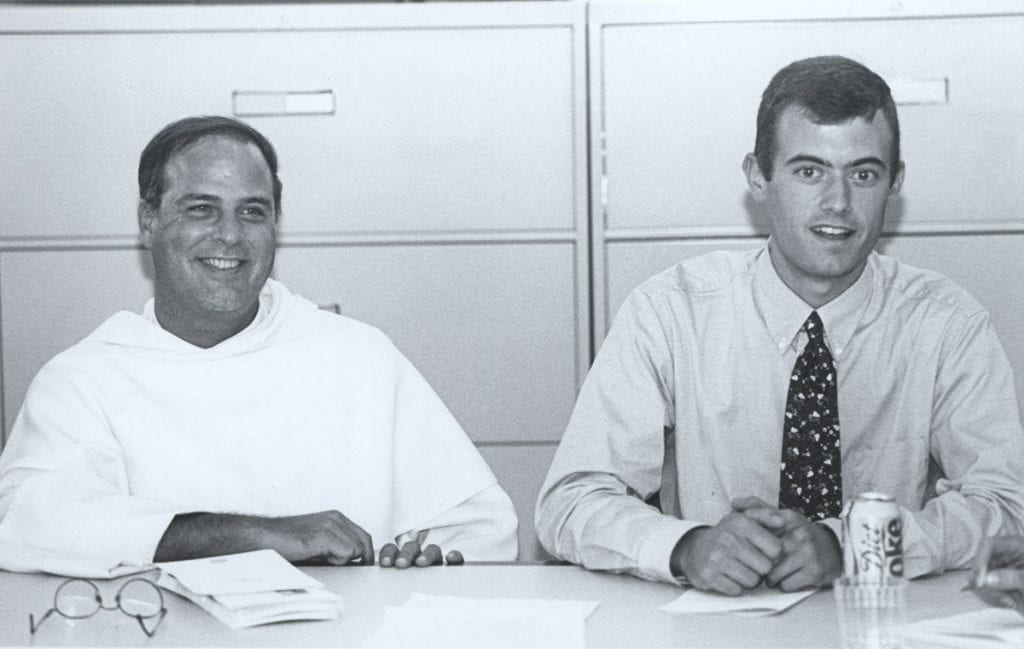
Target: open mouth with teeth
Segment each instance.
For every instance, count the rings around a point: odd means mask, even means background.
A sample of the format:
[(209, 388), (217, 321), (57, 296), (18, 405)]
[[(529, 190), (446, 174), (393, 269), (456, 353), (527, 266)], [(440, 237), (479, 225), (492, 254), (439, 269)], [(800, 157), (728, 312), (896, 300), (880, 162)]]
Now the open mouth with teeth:
[(842, 240), (851, 237), (855, 231), (850, 229), (836, 226), (823, 225), (812, 227), (811, 230), (817, 236), (832, 240)]
[(215, 258), (200, 258), (199, 261), (206, 266), (213, 269), (223, 271), (232, 270), (240, 266), (243, 262), (239, 259)]

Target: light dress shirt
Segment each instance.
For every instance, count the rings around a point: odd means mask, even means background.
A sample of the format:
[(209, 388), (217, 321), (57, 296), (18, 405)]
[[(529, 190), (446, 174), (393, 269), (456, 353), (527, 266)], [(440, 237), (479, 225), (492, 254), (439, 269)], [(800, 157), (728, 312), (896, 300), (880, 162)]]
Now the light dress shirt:
[[(746, 252), (717, 252), (682, 262), (639, 285), (622, 306), (589, 373), (540, 495), (535, 522), (542, 545), (552, 554), (593, 569), (613, 570), (676, 583), (669, 566), (671, 551), (684, 534), (698, 525), (713, 525), (729, 512), (731, 498), (754, 495), (773, 505), (778, 502), (783, 419), (790, 373), (807, 337), (800, 329), (812, 310), (780, 280), (766, 247)], [(1024, 439), (1011, 369), (985, 311), (970, 295), (942, 276), (872, 252), (860, 277), (845, 293), (818, 309), (836, 365), (844, 497), (871, 490), (892, 495), (899, 504), (903, 516), (905, 569), (908, 576), (969, 566), (983, 538), (996, 532), (1024, 532)], [(945, 474), (929, 491), (929, 467), (932, 460)], [(660, 490), (661, 511), (643, 501)], [(822, 522), (840, 535), (838, 518)]]

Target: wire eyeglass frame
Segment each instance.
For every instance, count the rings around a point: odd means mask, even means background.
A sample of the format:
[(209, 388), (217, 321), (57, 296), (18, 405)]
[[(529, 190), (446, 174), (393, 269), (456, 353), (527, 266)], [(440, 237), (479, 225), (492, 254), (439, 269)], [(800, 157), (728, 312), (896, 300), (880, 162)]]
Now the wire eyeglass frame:
[[(98, 587), (92, 580), (77, 578), (67, 579), (58, 586), (54, 594), (53, 605), (36, 623), (34, 615), (29, 613), (30, 633), (35, 634), (45, 621), (55, 612), (68, 619), (86, 619), (94, 615), (101, 610), (112, 611), (117, 610), (137, 620), (144, 633), (152, 638), (167, 612), (162, 592), (158, 586), (151, 580), (139, 577), (135, 577), (124, 582), (118, 590), (114, 599), (115, 603), (112, 607), (104, 605), (102, 596)], [(124, 606), (122, 596), (127, 588), (137, 582), (149, 585), (155, 593), (154, 603), (158, 603), (158, 608), (154, 613), (147, 615), (128, 611)], [(86, 584), (91, 590), (92, 600), (94, 608), (86, 613), (82, 614), (71, 613), (61, 609), (61, 593), (71, 585)], [(151, 631), (146, 625), (145, 621), (155, 619)]]

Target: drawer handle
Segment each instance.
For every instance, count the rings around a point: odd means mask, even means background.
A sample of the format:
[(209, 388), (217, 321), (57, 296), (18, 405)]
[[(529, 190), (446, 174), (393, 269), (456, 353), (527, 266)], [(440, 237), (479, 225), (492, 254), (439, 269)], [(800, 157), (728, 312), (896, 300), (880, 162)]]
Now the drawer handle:
[(238, 117), (304, 115), (333, 115), (335, 111), (335, 99), (333, 89), (312, 91), (236, 91), (232, 92), (233, 114)]

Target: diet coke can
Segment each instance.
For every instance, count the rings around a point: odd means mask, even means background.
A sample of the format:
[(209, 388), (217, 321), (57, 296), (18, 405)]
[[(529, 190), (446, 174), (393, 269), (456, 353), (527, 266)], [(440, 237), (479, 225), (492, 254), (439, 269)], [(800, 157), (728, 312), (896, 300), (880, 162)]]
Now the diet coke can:
[(864, 492), (847, 502), (842, 513), (844, 552), (844, 574), (850, 578), (857, 578), (863, 583), (888, 583), (903, 577), (902, 523), (899, 507), (889, 495), (873, 492)]

